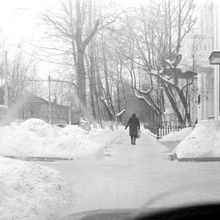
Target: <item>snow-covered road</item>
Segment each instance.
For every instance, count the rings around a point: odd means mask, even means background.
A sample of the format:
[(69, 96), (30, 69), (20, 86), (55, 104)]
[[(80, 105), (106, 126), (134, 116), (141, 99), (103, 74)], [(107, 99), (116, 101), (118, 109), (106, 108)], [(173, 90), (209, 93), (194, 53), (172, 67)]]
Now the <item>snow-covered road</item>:
[(86, 160), (64, 161), (59, 161), (52, 163), (42, 163), (60, 171), (65, 178), (69, 181), (75, 192), (75, 204), (72, 208), (72, 213), (83, 211), (99, 209), (130, 208), (138, 208), (144, 206), (152, 198), (165, 192), (168, 192), (166, 196), (158, 200), (150, 206), (159, 207), (163, 207), (172, 206), (186, 202), (187, 203), (195, 201), (197, 202), (202, 201), (220, 199), (220, 166), (219, 162), (185, 162), (169, 161), (167, 156), (168, 149), (146, 133), (137, 141), (137, 146), (130, 145), (130, 141), (127, 132), (122, 132), (119, 138), (106, 150), (104, 158), (100, 160)]

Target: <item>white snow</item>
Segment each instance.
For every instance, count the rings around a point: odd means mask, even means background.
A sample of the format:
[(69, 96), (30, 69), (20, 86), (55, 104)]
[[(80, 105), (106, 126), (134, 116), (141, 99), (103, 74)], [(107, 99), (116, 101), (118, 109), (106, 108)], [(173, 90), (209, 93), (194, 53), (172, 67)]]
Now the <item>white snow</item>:
[(183, 140), (180, 144), (178, 144), (174, 151), (177, 156), (177, 158), (199, 158), (216, 157), (220, 157), (220, 121), (209, 120), (205, 120), (198, 123), (194, 129), (190, 134), (190, 135)]
[(161, 138), (160, 141), (181, 141), (185, 138), (192, 132), (192, 128), (190, 127), (186, 127), (188, 128), (183, 128), (182, 130), (169, 133), (169, 134)]
[[(70, 207), (72, 208), (74, 196), (73, 191), (73, 187), (70, 189), (65, 180), (60, 176), (59, 172), (51, 168), (45, 167), (32, 162), (28, 162), (0, 157), (0, 220), (18, 219), (43, 220), (55, 219), (65, 212), (68, 212)], [(116, 129), (112, 130), (109, 128), (102, 129), (98, 127), (94, 128), (92, 127), (91, 131), (86, 131), (78, 126), (67, 126), (64, 128), (53, 126), (39, 119), (30, 119), (20, 123), (12, 123), (7, 126), (0, 127), (0, 154), (4, 156), (31, 157), (56, 157), (60, 158), (64, 157), (71, 158), (101, 158), (104, 154), (104, 148), (118, 137), (121, 129)]]
[(149, 129), (143, 127), (145, 126), (141, 125), (140, 129), (142, 134), (144, 134), (152, 137), (156, 139), (157, 137), (158, 136), (149, 130)]
[[(51, 219), (56, 219), (55, 215), (97, 209), (128, 208), (137, 208), (145, 204), (149, 199), (164, 193), (171, 197), (158, 202), (153, 207), (171, 207), (182, 202), (189, 205), (195, 198), (196, 202), (203, 200), (210, 201), (220, 198), (220, 190), (219, 185), (220, 177), (219, 173), (220, 169), (218, 163), (178, 163), (174, 161), (169, 161), (166, 157), (167, 149), (148, 133), (150, 132), (146, 129), (142, 129), (142, 134), (135, 146), (130, 145), (130, 138), (127, 131), (121, 129), (113, 131), (106, 129), (94, 128), (89, 132), (83, 130), (77, 126), (68, 126), (64, 128), (51, 127), (47, 123), (33, 119), (18, 125), (16, 124), (0, 128), (1, 140), (5, 135), (9, 135), (8, 131), (15, 132), (13, 139), (20, 132), (28, 137), (28, 141), (23, 145), (32, 149), (31, 153), (36, 153), (36, 149), (31, 147), (31, 138), (52, 140), (51, 145), (43, 145), (48, 148), (47, 152), (53, 152), (61, 154), (62, 151), (66, 151), (63, 145), (59, 149), (52, 146), (59, 137), (66, 143), (79, 140), (79, 147), (83, 150), (78, 155), (82, 158), (89, 155), (95, 155), (96, 149), (95, 144), (100, 149), (114, 141), (108, 148), (108, 154), (105, 154), (102, 160), (83, 160), (59, 161), (52, 163), (44, 163), (52, 167), (51, 169), (33, 163), (0, 158), (0, 219), (4, 220), (15, 219), (38, 219), (42, 220)], [(219, 147), (220, 133), (220, 122), (215, 122), (207, 121), (198, 124), (194, 130), (184, 139), (182, 143), (190, 137), (194, 137), (190, 141), (194, 139), (200, 140), (197, 146), (206, 141), (206, 148), (209, 149), (214, 141)], [(74, 190), (74, 196), (58, 173), (52, 169), (53, 168), (59, 170), (69, 183), (71, 183)], [(184, 135), (175, 134), (177, 137), (171, 137), (170, 140), (180, 140)], [(65, 211), (72, 202), (72, 197), (74, 200), (74, 205), (71, 210)], [(187, 195), (182, 189), (192, 189)], [(169, 192), (180, 192), (179, 197)], [(16, 146), (10, 151), (15, 154)], [(75, 148), (75, 145), (71, 145), (70, 149)], [(41, 151), (43, 146), (39, 145)], [(17, 140), (24, 140), (23, 137)], [(90, 152), (88, 147), (92, 147)], [(66, 141), (64, 137), (68, 137)], [(200, 148), (197, 152), (201, 152)], [(202, 188), (199, 186), (203, 184)]]
[(126, 112), (126, 108), (124, 108), (124, 109), (115, 115), (118, 117), (119, 117), (124, 113)]
[[(175, 161), (170, 161), (166, 156), (167, 148), (154, 138), (148, 134), (148, 130), (142, 130), (141, 138), (137, 139), (136, 145), (131, 145), (129, 136), (127, 131), (122, 132), (119, 139), (110, 146), (108, 154), (101, 160), (94, 160), (84, 161), (80, 160), (64, 161), (57, 161), (53, 163), (48, 163), (48, 165), (61, 171), (68, 181), (72, 183), (75, 191), (75, 202), (71, 214), (83, 211), (95, 210), (129, 208), (137, 208), (144, 206), (143, 210), (152, 207), (162, 208), (169, 207), (175, 207), (181, 205), (190, 205), (194, 202), (197, 203), (219, 201), (220, 195), (220, 188), (219, 184), (220, 178), (220, 167), (218, 163), (209, 163), (205, 162), (195, 163), (182, 163)], [(70, 217), (66, 217), (65, 220), (71, 219)]]
[(0, 220), (10, 220), (15, 219), (22, 220), (26, 219), (31, 220), (51, 220), (60, 215), (60, 210), (68, 210), (72, 204), (73, 193), (68, 187), (64, 180), (59, 174), (58, 172), (50, 168), (49, 168), (28, 162), (4, 158), (0, 158)]
[(138, 92), (139, 91), (135, 89), (134, 92), (135, 90), (135, 96), (139, 99), (143, 100), (150, 106), (151, 106), (152, 109), (155, 109), (155, 111), (157, 111), (152, 104), (151, 104), (145, 96), (139, 94)]
[(8, 156), (29, 157), (47, 157), (70, 158), (100, 158), (104, 153), (104, 147), (110, 144), (119, 134), (120, 128), (118, 129), (115, 128), (113, 131), (109, 128), (102, 129), (100, 128), (94, 128), (89, 132), (84, 130), (78, 126), (69, 125), (64, 128), (60, 128), (49, 124), (39, 119), (29, 119), (24, 122), (20, 124), (15, 123), (8, 126), (0, 127), (0, 155)]
[(165, 59), (165, 62), (171, 66), (172, 68), (175, 60), (175, 59), (172, 61), (169, 59)]

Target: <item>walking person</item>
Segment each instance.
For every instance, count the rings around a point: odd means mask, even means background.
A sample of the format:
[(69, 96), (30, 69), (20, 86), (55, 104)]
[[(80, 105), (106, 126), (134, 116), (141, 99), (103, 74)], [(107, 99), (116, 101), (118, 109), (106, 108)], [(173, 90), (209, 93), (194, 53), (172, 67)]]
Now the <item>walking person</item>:
[(126, 130), (129, 125), (129, 134), (131, 138), (131, 144), (133, 145), (137, 144), (135, 143), (136, 141), (136, 139), (138, 135), (138, 130), (140, 130), (140, 123), (138, 118), (137, 118), (135, 113), (133, 113), (131, 117), (130, 117), (126, 126), (125, 128)]

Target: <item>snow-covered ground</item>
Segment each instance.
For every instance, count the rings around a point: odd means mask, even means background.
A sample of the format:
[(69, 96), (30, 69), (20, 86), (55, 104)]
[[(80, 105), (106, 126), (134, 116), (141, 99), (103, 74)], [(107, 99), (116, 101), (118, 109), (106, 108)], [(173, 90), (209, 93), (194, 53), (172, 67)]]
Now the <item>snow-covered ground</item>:
[(192, 128), (190, 127), (186, 128), (183, 128), (182, 130), (169, 133), (169, 134), (164, 136), (164, 137), (161, 138), (161, 141), (181, 141), (185, 138), (192, 132)]
[(103, 155), (105, 146), (110, 145), (112, 141), (116, 139), (120, 132), (121, 128), (111, 130), (110, 128), (100, 129), (102, 128), (94, 128), (89, 132), (84, 130), (78, 126), (69, 125), (64, 128), (60, 128), (49, 124), (39, 119), (29, 119), (20, 124), (15, 123), (8, 126), (0, 127), (0, 155), (8, 156), (27, 157), (50, 157), (82, 159), (83, 158), (89, 159), (96, 158), (101, 158)]
[[(130, 145), (130, 138), (127, 131), (121, 129), (113, 131), (109, 130), (95, 129), (88, 133), (83, 131), (78, 127), (54, 128), (38, 120), (37, 125), (32, 121), (27, 121), (19, 125), (13, 125), (1, 129), (6, 130), (4, 134), (8, 134), (7, 129), (16, 131), (12, 138), (16, 138), (15, 134), (23, 131), (28, 137), (26, 142), (23, 136), (19, 140), (24, 140), (24, 146), (28, 147), (32, 138), (47, 140), (62, 139), (67, 146), (70, 140), (77, 140), (80, 136), (82, 140), (78, 143), (83, 149), (78, 155), (86, 155), (86, 157), (79, 156), (78, 158), (89, 158), (89, 155), (96, 155), (97, 149), (94, 145), (103, 151), (104, 156), (98, 160), (82, 160), (58, 161), (51, 163), (43, 162), (29, 162), (0, 158), (0, 219), (4, 220), (21, 219), (41, 220), (54, 219), (60, 215), (67, 215), (67, 213), (76, 213), (82, 211), (101, 209), (127, 208), (152, 207), (171, 207), (183, 204), (191, 204), (192, 202), (219, 201), (220, 195), (220, 168), (218, 163), (209, 163), (205, 162), (195, 163), (188, 163), (173, 161), (169, 161), (167, 157), (167, 148), (149, 134), (148, 130), (142, 130), (141, 138), (138, 139), (136, 145)], [(212, 124), (204, 122), (204, 125), (198, 124), (189, 136), (195, 135), (195, 138), (203, 136), (207, 139), (206, 143), (210, 142), (213, 138), (218, 140), (220, 124), (216, 123)], [(48, 152), (60, 152), (65, 151), (65, 147), (54, 148), (50, 145)], [(36, 152), (37, 145), (29, 152)], [(43, 147), (42, 143), (48, 143), (41, 141), (39, 147)], [(69, 149), (74, 149), (75, 145), (71, 145)], [(14, 144), (13, 153), (17, 149)], [(214, 134), (207, 133), (212, 130)], [(88, 150), (91, 145), (92, 151)], [(201, 136), (201, 132), (206, 133)], [(67, 140), (63, 137), (68, 136)], [(183, 142), (189, 138), (186, 137)]]
[(173, 153), (175, 153), (178, 159), (185, 158), (209, 158), (220, 157), (220, 121), (209, 120), (205, 120), (198, 123), (191, 133), (179, 144), (178, 144)]
[(60, 176), (59, 172), (53, 169), (28, 162), (3, 158), (0, 157), (0, 220), (10, 220), (14, 219), (23, 220), (45, 220), (54, 219), (60, 215), (60, 210), (68, 210), (73, 202), (73, 193), (68, 186), (65, 180)]
[[(70, 187), (66, 181), (61, 175), (61, 173), (53, 169), (35, 163), (11, 159), (0, 157), (0, 220), (24, 219), (33, 220), (43, 220), (56, 219), (61, 213), (65, 213), (73, 204), (74, 198), (74, 188)], [(42, 120), (36, 119), (30, 119), (22, 123), (12, 123), (8, 126), (0, 127), (0, 155), (4, 156), (27, 157), (50, 157), (82, 159), (99, 159), (103, 157), (105, 147), (111, 144), (120, 134), (121, 128), (112, 130), (108, 128), (103, 129), (99, 128), (94, 128), (89, 132), (82, 129), (78, 126), (67, 126), (63, 128), (52, 126)]]
[[(137, 140), (136, 145), (131, 145), (128, 131), (123, 131), (120, 136), (109, 148), (108, 154), (101, 160), (89, 160), (57, 161), (53, 163), (46, 163), (47, 165), (60, 171), (67, 179), (74, 189), (75, 195), (75, 201), (72, 209), (72, 213), (83, 211), (103, 209), (135, 208), (160, 207), (158, 208), (171, 207), (185, 204), (189, 204), (202, 202), (219, 201), (220, 195), (220, 188), (219, 184), (220, 178), (220, 167), (218, 163), (203, 162), (197, 163), (170, 161), (166, 156), (168, 149), (145, 131), (142, 131), (141, 138)], [(67, 217), (65, 220), (72, 219)]]

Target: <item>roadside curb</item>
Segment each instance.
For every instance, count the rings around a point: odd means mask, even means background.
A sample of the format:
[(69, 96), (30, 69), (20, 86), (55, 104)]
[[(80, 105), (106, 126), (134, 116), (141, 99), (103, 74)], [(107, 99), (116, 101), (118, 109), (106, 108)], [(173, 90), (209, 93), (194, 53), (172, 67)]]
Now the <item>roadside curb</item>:
[(205, 157), (203, 158), (177, 158), (177, 161), (184, 162), (215, 162), (220, 161), (220, 157)]
[(72, 158), (66, 158), (50, 157), (27, 157), (11, 156), (1, 155), (1, 156), (6, 158), (15, 159), (27, 161), (38, 161), (47, 162), (51, 162), (63, 160), (75, 160)]

